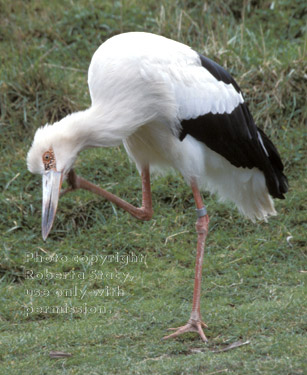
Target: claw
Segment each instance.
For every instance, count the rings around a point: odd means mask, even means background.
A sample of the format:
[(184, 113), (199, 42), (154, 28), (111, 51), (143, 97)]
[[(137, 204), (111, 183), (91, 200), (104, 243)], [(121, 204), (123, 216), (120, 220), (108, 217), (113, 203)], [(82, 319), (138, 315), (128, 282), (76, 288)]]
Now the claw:
[(189, 332), (198, 332), (201, 338), (204, 342), (208, 342), (208, 340), (205, 335), (203, 331), (202, 326), (207, 329), (207, 325), (203, 322), (201, 320), (197, 321), (190, 319), (186, 325), (175, 328), (168, 328), (168, 330), (173, 331), (177, 331), (169, 335), (163, 337), (163, 340), (179, 336), (181, 334)]

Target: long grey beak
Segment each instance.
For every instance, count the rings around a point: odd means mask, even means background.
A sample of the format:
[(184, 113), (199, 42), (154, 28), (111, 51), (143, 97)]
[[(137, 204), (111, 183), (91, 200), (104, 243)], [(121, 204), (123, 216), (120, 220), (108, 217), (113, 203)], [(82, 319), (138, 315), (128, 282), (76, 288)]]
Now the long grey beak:
[(44, 241), (46, 240), (49, 233), (52, 227), (54, 220), (57, 208), (63, 177), (63, 173), (51, 170), (44, 174), (42, 179), (43, 189), (42, 214), (42, 236)]

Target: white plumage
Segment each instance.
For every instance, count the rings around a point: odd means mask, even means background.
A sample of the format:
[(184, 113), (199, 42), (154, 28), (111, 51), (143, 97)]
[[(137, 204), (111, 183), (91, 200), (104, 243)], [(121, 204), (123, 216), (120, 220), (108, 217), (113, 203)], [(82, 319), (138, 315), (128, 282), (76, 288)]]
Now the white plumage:
[(200, 187), (213, 193), (217, 193), (220, 199), (232, 201), (244, 215), (252, 219), (266, 219), (267, 216), (276, 214), (272, 200), (269, 195), (264, 176), (258, 169), (238, 168), (204, 144), (189, 135), (182, 142), (178, 138), (181, 119), (192, 119), (208, 113), (229, 113), (240, 104), (244, 102), (241, 92), (237, 92), (231, 83), (227, 84), (218, 80), (206, 69), (202, 66), (197, 53), (186, 45), (156, 35), (145, 33), (127, 33), (113, 37), (102, 44), (94, 54), (89, 68), (88, 81), (92, 104), (88, 110), (70, 115), (57, 123), (38, 130), (28, 157), (28, 169), (34, 173), (42, 173), (44, 167), (37, 156), (52, 145), (60, 169), (69, 170), (79, 152), (86, 147), (105, 147), (118, 145), (123, 143), (129, 155), (135, 162), (139, 170), (148, 162), (152, 172), (169, 167), (177, 168), (188, 182), (195, 176)]
[[(240, 88), (234, 80), (222, 67), (183, 44), (156, 35), (145, 33), (128, 33), (116, 36), (103, 43), (94, 54), (88, 71), (88, 82), (92, 103), (89, 109), (69, 115), (53, 125), (47, 125), (37, 130), (27, 159), (28, 169), (43, 176), (43, 210), (42, 229), (43, 239), (47, 238), (54, 220), (62, 180), (67, 177), (72, 189), (83, 188), (105, 197), (139, 219), (150, 220), (152, 213), (149, 172), (159, 172), (172, 168), (177, 169), (191, 186), (196, 204), (198, 216), (196, 227), (198, 235), (195, 280), (192, 313), (187, 324), (168, 337), (173, 337), (185, 332), (196, 331), (206, 340), (202, 328), (207, 326), (201, 321), (200, 308), (200, 284), (205, 240), (208, 230), (209, 218), (203, 204), (199, 189), (216, 193), (221, 200), (232, 201), (241, 213), (252, 220), (259, 219), (266, 220), (268, 216), (276, 214), (271, 196), (282, 199), (287, 190), (287, 180), (283, 173), (283, 166), (276, 148), (263, 132), (255, 124), (242, 95)], [(142, 178), (143, 203), (141, 208), (137, 208), (100, 188), (75, 175), (72, 168), (77, 156), (82, 149), (89, 147), (107, 147), (123, 144), (129, 156), (136, 164)]]

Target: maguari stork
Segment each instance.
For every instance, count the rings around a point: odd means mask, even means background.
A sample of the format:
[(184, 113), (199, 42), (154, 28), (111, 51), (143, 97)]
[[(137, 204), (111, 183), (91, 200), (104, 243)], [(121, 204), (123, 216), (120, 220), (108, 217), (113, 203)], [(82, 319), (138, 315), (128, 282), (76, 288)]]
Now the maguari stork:
[[(102, 44), (93, 55), (88, 72), (88, 82), (91, 99), (90, 108), (69, 115), (52, 125), (47, 124), (37, 130), (27, 157), (27, 165), (30, 172), (42, 175), (43, 192), (42, 215), (42, 237), (46, 240), (54, 220), (63, 181), (66, 177), (70, 186), (65, 192), (77, 189), (85, 189), (102, 196), (141, 220), (150, 220), (153, 214), (150, 181), (150, 174), (171, 167), (179, 171), (190, 186), (195, 200), (197, 216), (196, 228), (197, 234), (197, 249), (193, 299), (191, 316), (186, 325), (170, 329), (175, 331), (164, 338), (175, 337), (186, 332), (197, 332), (203, 341), (208, 341), (203, 331), (206, 326), (201, 317), (200, 304), (201, 277), (205, 240), (208, 232), (209, 216), (203, 203), (200, 191), (204, 190), (216, 194), (222, 200), (232, 201), (242, 214), (253, 221), (257, 219), (266, 221), (270, 215), (276, 215), (272, 198), (283, 198), (288, 189), (287, 179), (283, 173), (283, 164), (276, 148), (262, 130), (256, 126), (238, 85), (229, 73), (218, 64), (185, 45), (158, 35), (141, 32), (129, 32), (112, 37)], [(135, 163), (142, 179), (142, 206), (137, 208), (109, 192), (76, 175), (72, 167), (78, 155), (84, 148), (117, 146), (123, 144), (129, 156)]]

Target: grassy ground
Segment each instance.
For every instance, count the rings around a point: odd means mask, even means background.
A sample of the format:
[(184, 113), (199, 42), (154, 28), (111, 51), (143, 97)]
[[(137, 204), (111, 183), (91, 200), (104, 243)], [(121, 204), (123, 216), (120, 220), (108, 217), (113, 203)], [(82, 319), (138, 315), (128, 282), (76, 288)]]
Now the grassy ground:
[[(306, 288), (306, 202), (304, 195), (306, 164), (304, 131), (306, 87), (306, 50), (304, 1), (283, 0), (254, 2), (237, 0), (208, 2), (184, 1), (84, 1), (8, 1), (0, 0), (0, 91), (1, 191), (0, 226), (1, 230), (0, 287), (0, 373), (5, 374), (229, 374), (304, 374), (306, 370)], [(214, 197), (204, 195), (211, 218), (211, 228), (205, 253), (202, 308), (203, 317), (210, 329), (205, 330), (210, 342), (204, 345), (196, 335), (188, 334), (172, 341), (160, 341), (167, 328), (185, 323), (190, 313), (193, 284), (196, 237), (194, 229), (195, 216), (192, 195), (180, 176), (170, 175), (153, 181), (154, 217), (151, 222), (139, 222), (110, 204), (85, 192), (76, 192), (61, 199), (55, 225), (46, 243), (42, 241), (40, 233), (41, 207), (41, 180), (26, 170), (25, 158), (36, 128), (48, 121), (52, 122), (75, 110), (89, 106), (86, 72), (91, 56), (99, 44), (112, 35), (131, 30), (151, 31), (185, 42), (219, 62), (233, 74), (245, 93), (256, 121), (277, 144), (284, 161), (291, 187), (286, 200), (276, 202), (279, 215), (268, 222), (253, 224), (241, 218), (233, 207), (218, 203)], [(121, 148), (90, 150), (82, 153), (76, 165), (77, 172), (136, 205), (140, 204), (140, 178)], [(49, 356), (51, 351), (70, 353), (70, 357), (54, 359)], [(226, 352), (227, 346), (238, 341), (247, 344)]]

